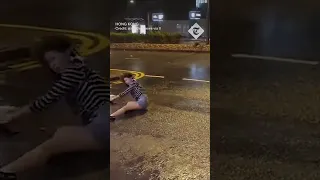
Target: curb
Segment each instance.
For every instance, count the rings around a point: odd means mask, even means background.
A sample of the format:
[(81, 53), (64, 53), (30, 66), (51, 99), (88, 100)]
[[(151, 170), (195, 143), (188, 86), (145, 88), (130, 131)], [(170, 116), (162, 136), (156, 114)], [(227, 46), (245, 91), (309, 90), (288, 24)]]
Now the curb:
[(121, 51), (142, 51), (157, 52), (180, 52), (184, 53), (182, 52), (189, 53), (210, 53), (210, 51), (205, 51), (189, 50), (174, 50), (158, 49), (130, 49), (114, 48), (110, 48), (110, 50)]
[(111, 43), (110, 45), (110, 49), (112, 50), (137, 51), (141, 51), (168, 52), (177, 52), (196, 53), (210, 53), (210, 46), (208, 45), (196, 47), (194, 45), (190, 44), (163, 44), (145, 43)]

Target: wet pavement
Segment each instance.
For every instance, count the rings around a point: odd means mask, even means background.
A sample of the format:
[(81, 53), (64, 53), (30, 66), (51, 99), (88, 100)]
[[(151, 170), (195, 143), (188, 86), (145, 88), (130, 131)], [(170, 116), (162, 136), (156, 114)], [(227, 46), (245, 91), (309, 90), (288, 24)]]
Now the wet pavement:
[(319, 54), (318, 48), (319, 24), (315, 22), (318, 16), (317, 6), (310, 1), (305, 3), (292, 1), (290, 7), (285, 2), (267, 1), (245, 1), (238, 4), (239, 6), (230, 6), (230, 1), (219, 1), (214, 6), (213, 11), (216, 24), (211, 26), (217, 35), (212, 37), (215, 49), (213, 56), (211, 78), (213, 99), (211, 106), (213, 147), (214, 175), (216, 179), (241, 180), (268, 180), (319, 179), (319, 134), (320, 130), (319, 121), (319, 85), (320, 69), (319, 64), (297, 63), (293, 61), (264, 60), (253, 58), (232, 58), (232, 54), (243, 54), (289, 58), (293, 60), (310, 60), (317, 63)]
[[(117, 75), (120, 70), (128, 70), (138, 72), (143, 72), (144, 76), (137, 80), (146, 88), (150, 104), (147, 112), (128, 113), (112, 124), (111, 129), (111, 169), (121, 167), (129, 174), (133, 173), (140, 179), (209, 179), (210, 135), (209, 103), (210, 91), (209, 82), (199, 81), (195, 80), (205, 80), (209, 81), (209, 54), (142, 52), (114, 51), (111, 55), (111, 75)], [(113, 95), (119, 93), (126, 88), (122, 84), (112, 85), (112, 90)], [(129, 97), (119, 101), (116, 105), (112, 106), (112, 112), (131, 99)], [(111, 175), (116, 172), (111, 171)]]
[[(125, 71), (134, 71), (139, 77), (139, 81), (147, 90), (150, 102), (150, 106), (147, 112), (129, 114), (115, 122), (111, 128), (111, 162), (110, 167), (111, 179), (137, 179), (168, 178), (209, 179), (209, 143), (210, 139), (209, 124), (209, 54), (174, 53), (126, 52), (116, 51), (111, 53), (111, 76), (116, 76)], [(46, 139), (60, 126), (77, 124), (76, 118), (71, 114), (63, 102), (40, 116), (34, 116), (19, 120), (11, 125), (22, 132), (18, 135), (12, 138), (1, 137), (1, 164), (7, 163)], [(3, 104), (20, 105), (25, 104), (45, 91), (50, 83), (50, 78), (45, 75), (45, 71), (41, 68), (26, 64), (29, 60), (10, 61), (9, 70), (5, 74), (5, 83), (2, 87), (1, 93), (3, 98)], [(41, 179), (50, 177), (50, 179), (94, 179), (105, 178), (109, 170), (105, 162), (107, 153), (99, 155), (85, 154), (56, 157), (48, 167), (39, 169), (36, 176), (34, 172), (28, 172), (21, 175), (21, 179)], [(107, 74), (103, 68), (105, 61), (97, 56), (89, 57), (88, 64), (96, 69), (101, 69), (101, 74)], [(112, 84), (112, 93), (119, 93), (124, 87), (120, 84)], [(112, 111), (124, 104), (127, 99), (123, 99), (113, 106)], [(23, 70), (16, 64), (24, 64)], [(41, 131), (40, 127), (45, 127), (46, 131)], [(155, 69), (154, 64), (161, 61)], [(69, 163), (61, 164), (67, 159)], [(57, 120), (56, 113), (60, 113)], [(29, 124), (31, 118), (34, 122)], [(1, 66), (6, 67), (6, 62)], [(83, 161), (88, 163), (81, 163)]]
[(139, 71), (143, 72), (147, 76), (164, 76), (168, 80), (175, 80), (190, 79), (208, 81), (210, 80), (210, 54), (208, 53), (201, 54), (197, 53), (174, 53), (152, 52), (141, 52), (119, 51), (112, 51), (110, 57), (111, 57), (111, 61), (110, 65), (111, 69), (122, 69), (126, 70)]
[(319, 122), (319, 78), (320, 72), (319, 65), (305, 65), (290, 63), (249, 59), (226, 58), (224, 62), (219, 64), (220, 70), (216, 70), (212, 78), (213, 86), (210, 92), (214, 94), (211, 106), (211, 115), (215, 118), (211, 121), (214, 152), (210, 155), (214, 156), (215, 176), (219, 179), (230, 179), (231, 174), (236, 179), (318, 179), (320, 175), (318, 170), (319, 160), (319, 135), (320, 129)]

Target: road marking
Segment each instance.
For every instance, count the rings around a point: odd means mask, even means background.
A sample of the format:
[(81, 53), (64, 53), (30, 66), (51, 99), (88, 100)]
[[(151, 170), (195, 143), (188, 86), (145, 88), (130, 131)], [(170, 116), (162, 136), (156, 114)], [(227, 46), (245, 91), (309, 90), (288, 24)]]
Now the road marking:
[(263, 60), (278, 61), (292, 63), (305, 64), (312, 65), (316, 65), (320, 63), (317, 61), (313, 61), (303, 60), (287, 58), (272, 57), (264, 56), (253, 55), (245, 54), (233, 54), (232, 57), (239, 58), (244, 58), (259, 59)]
[[(108, 42), (109, 42), (108, 38), (100, 34), (93, 33), (89, 32), (83, 32), (71, 30), (59, 29), (40, 27), (23, 25), (7, 24), (0, 24), (0, 27), (5, 28), (11, 28), (22, 29), (35, 30), (47, 32), (51, 32), (64, 34), (69, 37), (73, 39), (79, 40), (81, 41), (81, 45), (79, 49), (80, 52), (85, 56), (87, 56), (98, 52), (108, 47)], [(17, 64), (9, 66), (9, 68), (19, 71), (23, 71), (35, 68), (41, 67), (41, 65), (36, 61), (29, 61), (28, 63), (24, 62)], [(98, 42), (98, 44), (93, 43), (95, 38)], [(0, 72), (6, 72), (7, 70), (3, 71)]]
[(184, 78), (181, 80), (192, 81), (203, 82), (210, 83), (210, 81), (206, 80), (190, 79), (188, 78)]
[[(75, 38), (79, 40), (83, 43), (83, 48), (80, 50), (83, 50), (82, 54), (86, 56), (97, 52), (98, 52), (108, 47), (109, 42), (108, 38), (100, 34), (89, 32), (84, 32), (72, 30), (60, 29), (41, 27), (24, 25), (8, 24), (0, 24), (0, 27), (11, 28), (22, 29), (37, 30), (47, 32), (52, 32), (65, 34), (71, 38)], [(94, 46), (94, 41), (88, 37), (94, 38), (98, 40), (98, 44)]]
[(124, 58), (127, 60), (140, 60), (140, 58)]
[(29, 62), (24, 62), (17, 64), (9, 65), (8, 67), (12, 69), (15, 69), (24, 68), (28, 66), (31, 66), (35, 64), (39, 64), (35, 61), (27, 61)]
[(31, 65), (17, 69), (15, 70), (19, 72), (20, 72), (32, 69), (36, 68), (40, 68), (42, 66), (39, 64), (34, 64), (32, 65)]
[[(145, 76), (146, 75), (142, 72), (128, 70), (118, 69), (110, 69), (110, 71), (114, 71), (123, 72), (121, 73), (125, 72), (129, 72), (133, 74), (135, 78), (135, 79), (139, 79)], [(114, 84), (120, 84), (124, 82), (121, 81), (114, 81), (110, 83)]]
[[(135, 79), (139, 79), (143, 77), (161, 78), (163, 79), (166, 77), (164, 76), (152, 75), (148, 75), (141, 72), (133, 71), (129, 70), (117, 69), (110, 69), (110, 71), (128, 72), (130, 72), (134, 74), (135, 75)], [(193, 79), (183, 78), (182, 80), (190, 81), (194, 81), (201, 82), (210, 83), (210, 81), (206, 80)], [(119, 81), (115, 81), (110, 83), (114, 84), (120, 84), (123, 82)]]
[(150, 75), (145, 75), (145, 77), (159, 78), (166, 78), (164, 76)]
[(84, 55), (88, 55), (88, 52), (87, 51), (94, 45), (94, 41), (91, 39), (87, 37), (83, 36), (76, 35), (72, 34), (66, 34), (66, 36), (70, 37), (72, 39), (78, 39), (82, 42), (82, 46), (80, 46), (79, 51), (80, 53)]
[(37, 61), (26, 61), (28, 62), (24, 62), (17, 64), (9, 65), (8, 67), (12, 70), (17, 71), (15, 72), (20, 72), (32, 69), (39, 68), (41, 67), (41, 63), (40, 65)]

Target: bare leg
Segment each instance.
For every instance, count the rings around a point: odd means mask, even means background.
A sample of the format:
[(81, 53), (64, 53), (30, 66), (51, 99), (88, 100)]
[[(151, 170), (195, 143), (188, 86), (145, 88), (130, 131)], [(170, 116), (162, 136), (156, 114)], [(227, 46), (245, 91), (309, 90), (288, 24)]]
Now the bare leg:
[(134, 101), (131, 101), (129, 102), (123, 107), (119, 109), (115, 112), (110, 115), (115, 117), (123, 114), (127, 111), (134, 110), (139, 110), (143, 108), (138, 104), (138, 103)]
[(3, 167), (0, 171), (5, 172), (21, 172), (26, 170), (32, 168), (45, 164), (52, 155), (67, 152), (87, 150), (99, 150), (101, 147), (98, 142), (94, 139), (89, 131), (83, 127), (69, 126), (71, 127), (65, 127), (59, 128), (53, 137), (42, 144), (38, 146), (34, 149), (28, 152), (18, 159), (11, 163)]

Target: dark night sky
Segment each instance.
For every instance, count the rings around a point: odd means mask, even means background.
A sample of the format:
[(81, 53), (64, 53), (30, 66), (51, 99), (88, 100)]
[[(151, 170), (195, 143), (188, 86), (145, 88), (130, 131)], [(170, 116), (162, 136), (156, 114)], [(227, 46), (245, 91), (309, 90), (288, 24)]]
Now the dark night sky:
[(182, 19), (189, 19), (189, 11), (194, 9), (196, 5), (196, 0), (163, 0), (164, 13), (166, 14), (166, 18), (169, 19), (175, 20)]
[(179, 20), (188, 19), (188, 13), (189, 11), (194, 9), (196, 0), (136, 0), (136, 8), (132, 6), (127, 6), (127, 2), (130, 0), (118, 0), (111, 3), (110, 11), (110, 15), (113, 17), (117, 16), (121, 16), (122, 12), (126, 11), (130, 11), (130, 7), (132, 12), (133, 11), (136, 16), (139, 16), (144, 17), (144, 15), (146, 15), (148, 10), (152, 12), (161, 11), (165, 14), (165, 18), (171, 20)]

